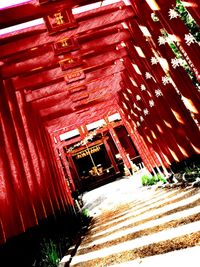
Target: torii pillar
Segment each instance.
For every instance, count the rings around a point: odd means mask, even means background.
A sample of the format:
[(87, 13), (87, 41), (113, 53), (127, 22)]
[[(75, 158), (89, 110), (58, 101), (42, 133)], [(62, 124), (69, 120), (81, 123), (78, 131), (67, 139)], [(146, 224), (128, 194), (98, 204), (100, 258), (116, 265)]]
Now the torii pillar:
[(107, 124), (109, 132), (119, 152), (122, 158), (123, 162), (126, 168), (131, 169), (131, 164), (126, 154), (126, 152), (122, 145), (121, 144), (119, 139), (115, 131), (109, 121), (108, 118), (105, 118), (105, 120)]
[(103, 137), (103, 142), (106, 149), (108, 155), (113, 167), (114, 167), (115, 172), (118, 173), (119, 173), (119, 169), (117, 165), (114, 157), (112, 153), (109, 145), (106, 139), (104, 138)]

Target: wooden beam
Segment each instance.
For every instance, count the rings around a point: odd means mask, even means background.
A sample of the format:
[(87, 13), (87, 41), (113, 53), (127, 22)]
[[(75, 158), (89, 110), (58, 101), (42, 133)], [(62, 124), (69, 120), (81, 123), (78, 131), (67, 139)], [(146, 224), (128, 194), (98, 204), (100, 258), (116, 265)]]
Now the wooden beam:
[(8, 42), (6, 38), (2, 38), (3, 43), (1, 46), (1, 53), (0, 57), (3, 58), (10, 56), (24, 50), (30, 50), (33, 48), (50, 43), (51, 44), (57, 40), (57, 41), (74, 36), (78, 38), (82, 35), (85, 36), (86, 32), (93, 31), (93, 33), (105, 28), (116, 25), (116, 24), (120, 23), (129, 18), (132, 18), (134, 14), (130, 7), (125, 7), (124, 9), (116, 11), (117, 12), (106, 14), (101, 16), (97, 16), (87, 21), (83, 21), (79, 23), (79, 27), (75, 29), (62, 32), (57, 36), (52, 35), (48, 35), (47, 32), (39, 34), (35, 36), (26, 36), (25, 38), (17, 39), (14, 37), (16, 34), (13, 35), (13, 40)]
[[(55, 11), (57, 8), (58, 10), (63, 8), (70, 9), (70, 10), (75, 7), (84, 5), (88, 3), (88, 1), (84, 0), (63, 0), (61, 1), (51, 2), (45, 5), (42, 5), (36, 4), (36, 1), (31, 1), (27, 3), (17, 5), (7, 8), (0, 10), (0, 29), (1, 29), (12, 26), (32, 20), (37, 19), (43, 17), (49, 13)], [(98, 2), (97, 0), (90, 0), (90, 4), (93, 3)]]
[[(61, 60), (59, 56), (55, 56), (51, 44), (46, 44), (43, 46), (37, 47), (31, 50), (26, 50), (19, 53), (10, 57), (8, 63), (7, 61), (3, 64), (1, 69), (2, 73), (2, 77), (5, 79), (20, 75), (27, 76), (27, 74), (40, 72), (41, 71), (49, 70), (58, 67), (60, 67), (59, 63)], [(93, 58), (106, 52), (110, 52), (114, 50), (118, 44), (122, 41), (128, 41), (130, 37), (129, 33), (127, 31), (123, 30), (119, 32), (114, 27), (113, 34), (99, 38), (98, 41), (94, 40), (90, 42), (80, 44), (82, 48), (69, 54), (66, 54), (62, 60), (69, 58), (75, 59), (81, 56), (82, 61), (90, 62)], [(11, 61), (13, 57), (13, 62)], [(104, 45), (106, 42), (106, 46)]]

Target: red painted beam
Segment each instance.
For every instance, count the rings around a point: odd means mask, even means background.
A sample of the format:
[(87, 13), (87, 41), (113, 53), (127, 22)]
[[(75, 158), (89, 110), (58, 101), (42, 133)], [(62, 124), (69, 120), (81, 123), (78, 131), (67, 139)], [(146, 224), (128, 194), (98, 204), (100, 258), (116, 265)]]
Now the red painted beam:
[[(50, 84), (54, 83), (54, 84), (64, 79), (65, 73), (64, 71), (63, 73), (60, 67), (52, 69), (51, 69), (47, 71), (40, 71), (34, 74), (34, 72), (29, 74), (30, 75), (15, 77), (13, 79), (14, 85), (16, 90), (27, 89), (32, 90), (43, 87)], [(87, 73), (97, 68), (98, 69), (103, 67), (106, 63), (110, 63), (113, 62), (119, 58), (123, 57), (126, 53), (126, 51), (125, 51), (121, 49), (121, 50), (114, 52), (109, 52), (101, 55), (97, 57), (94, 57), (90, 64), (86, 67), (83, 66), (82, 70), (83, 69), (85, 73)]]
[(73, 95), (78, 95), (82, 96), (81, 95), (86, 92), (92, 96), (96, 94), (106, 90), (106, 87), (110, 89), (110, 92), (114, 92), (119, 89), (119, 85), (114, 86), (116, 79), (121, 79), (121, 75), (119, 73), (122, 69), (120, 64), (117, 66), (114, 65), (113, 71), (106, 75), (103, 75), (103, 72), (96, 73), (96, 75), (101, 74), (99, 78), (94, 80), (87, 84), (87, 87), (86, 87), (82, 90), (76, 92), (72, 94), (70, 90), (66, 90), (57, 94), (42, 98), (35, 101), (33, 101), (37, 104), (37, 108), (53, 107), (55, 104), (59, 104), (59, 102), (62, 102), (62, 98), (68, 98), (69, 103), (71, 98), (72, 99), (73, 99)]
[[(2, 73), (2, 78), (9, 78), (14, 76), (30, 74), (30, 70), (33, 73), (55, 68), (56, 67), (60, 67), (59, 62), (61, 60), (61, 56), (55, 56), (53, 51), (52, 46), (47, 44), (43, 47), (29, 51), (25, 51), (22, 53), (20, 53), (20, 57), (21, 63), (18, 58), (17, 62), (11, 63), (6, 63), (1, 67)], [(108, 33), (104, 32), (107, 36), (93, 40), (81, 45), (81, 49), (70, 54), (66, 54), (62, 60), (66, 58), (73, 58), (80, 57), (84, 60), (90, 60), (90, 58), (102, 53), (102, 47), (104, 47), (103, 52), (115, 50), (117, 44), (121, 41), (127, 41), (130, 39), (130, 35), (128, 31), (124, 30), (119, 32), (118, 28), (114, 28), (112, 27)], [(16, 60), (16, 57), (13, 58)], [(114, 32), (114, 34), (110, 34)]]
[(108, 76), (118, 72), (124, 69), (123, 63), (118, 60), (116, 60), (116, 64), (114, 64), (110, 63), (109, 65), (105, 66), (100, 69), (93, 71), (87, 74), (86, 78), (84, 81), (80, 81), (72, 84), (68, 86), (66, 86), (66, 82), (62, 81), (54, 85), (54, 84), (32, 91), (27, 91), (26, 96), (26, 101), (29, 102), (34, 101), (61, 93), (66, 91), (66, 90), (70, 92), (74, 90), (78, 90), (83, 86), (87, 86), (99, 80), (105, 79), (104, 78), (104, 76)]
[[(58, 131), (62, 133), (72, 130), (82, 125), (88, 124), (88, 123), (96, 121), (108, 115), (108, 113), (113, 114), (117, 112), (117, 105), (113, 98), (113, 101), (103, 102), (90, 107), (89, 111), (85, 111), (84, 113), (80, 114), (78, 114), (78, 112), (71, 114), (70, 114), (45, 122), (46, 127), (47, 127), (49, 132), (53, 132)], [(78, 120), (74, 120), (75, 116), (78, 117)]]
[[(84, 0), (64, 0), (60, 1), (48, 3), (47, 5), (39, 5), (36, 1), (32, 1), (27, 3), (16, 5), (12, 7), (3, 9), (0, 12), (0, 27), (1, 29), (32, 20), (40, 18), (50, 13), (63, 8), (70, 9), (74, 7), (83, 5), (88, 4), (88, 1)], [(98, 2), (97, 0), (89, 0), (90, 4), (93, 3)]]
[(52, 36), (47, 34), (47, 32), (34, 36), (27, 37), (22, 39), (13, 41), (8, 43), (9, 42), (4, 41), (6, 44), (1, 45), (1, 59), (17, 53), (24, 50), (29, 50), (36, 47), (50, 43), (51, 44), (56, 41), (61, 40), (65, 38), (69, 38), (72, 36), (76, 36), (78, 39), (82, 35), (87, 33), (85, 32), (93, 31), (95, 32), (106, 27), (108, 27), (124, 21), (129, 18), (132, 18), (134, 14), (131, 7), (126, 7), (113, 13), (112, 12), (108, 14), (100, 16), (97, 16), (87, 21), (80, 22), (78, 28), (61, 33), (57, 36)]
[[(85, 104), (89, 104), (90, 106), (90, 101), (94, 100), (92, 99), (97, 99), (106, 93), (113, 93), (117, 91), (121, 88), (119, 83), (121, 78), (121, 77), (120, 73), (113, 76), (108, 76), (106, 80), (105, 77), (101, 82), (99, 81), (95, 83), (94, 83), (89, 87), (87, 88), (88, 98), (83, 101), (82, 99), (78, 102), (73, 103), (67, 95), (62, 93), (53, 97), (47, 98), (45, 98), (34, 103), (36, 104), (37, 110), (41, 110), (40, 114), (42, 115), (40, 116), (47, 116), (52, 113), (54, 113), (61, 109), (67, 110), (71, 107), (70, 112), (75, 111), (77, 107)], [(100, 90), (93, 90), (95, 89), (99, 88), (98, 89)]]

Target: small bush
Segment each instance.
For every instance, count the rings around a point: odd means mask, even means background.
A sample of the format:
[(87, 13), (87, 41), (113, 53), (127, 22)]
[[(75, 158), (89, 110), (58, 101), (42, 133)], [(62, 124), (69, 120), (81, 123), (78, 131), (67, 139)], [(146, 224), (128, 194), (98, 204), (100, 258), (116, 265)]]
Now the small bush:
[(150, 176), (147, 175), (143, 175), (141, 179), (142, 179), (142, 184), (143, 186), (147, 186), (150, 179)]
[(90, 217), (89, 210), (85, 208), (82, 210), (82, 216), (86, 217)]
[(57, 267), (60, 260), (59, 249), (57, 244), (51, 239), (44, 239), (41, 244), (41, 259), (42, 257), (40, 264), (39, 262), (39, 266), (44, 267)]
[(142, 178), (142, 185), (145, 186), (150, 186), (155, 184), (160, 181), (164, 183), (166, 182), (166, 180), (162, 175), (158, 174), (154, 176), (147, 175), (143, 175)]
[(157, 178), (159, 182), (160, 181), (164, 183), (168, 182), (167, 181), (161, 174), (157, 174)]

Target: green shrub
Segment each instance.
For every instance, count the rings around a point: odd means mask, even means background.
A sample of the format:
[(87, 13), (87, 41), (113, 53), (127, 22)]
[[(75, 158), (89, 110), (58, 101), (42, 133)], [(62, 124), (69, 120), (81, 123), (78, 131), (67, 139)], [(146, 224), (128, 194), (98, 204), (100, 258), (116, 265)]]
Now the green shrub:
[(143, 175), (142, 178), (142, 185), (144, 186), (148, 185), (148, 182), (150, 178), (151, 177), (147, 175)]
[(160, 181), (164, 183), (168, 182), (167, 181), (161, 174), (157, 174), (157, 178), (159, 182)]
[(153, 185), (160, 181), (164, 183), (166, 182), (166, 180), (162, 175), (158, 174), (154, 176), (147, 175), (143, 175), (142, 178), (142, 185), (144, 186), (148, 186)]
[(60, 257), (59, 252), (58, 245), (51, 239), (44, 239), (41, 244), (41, 254), (42, 258), (40, 263), (39, 266), (44, 267), (57, 267), (60, 260), (59, 255)]
[(86, 217), (90, 217), (89, 210), (85, 208), (82, 210), (82, 216)]

